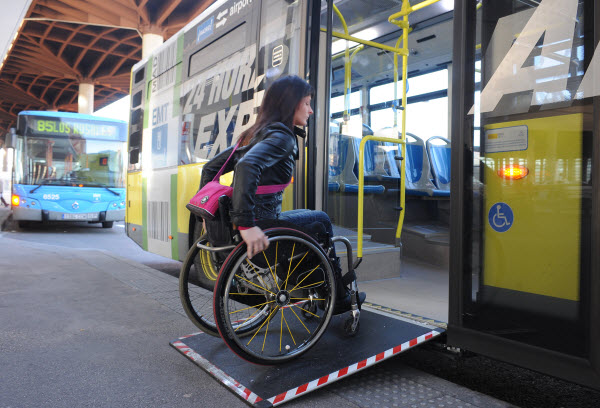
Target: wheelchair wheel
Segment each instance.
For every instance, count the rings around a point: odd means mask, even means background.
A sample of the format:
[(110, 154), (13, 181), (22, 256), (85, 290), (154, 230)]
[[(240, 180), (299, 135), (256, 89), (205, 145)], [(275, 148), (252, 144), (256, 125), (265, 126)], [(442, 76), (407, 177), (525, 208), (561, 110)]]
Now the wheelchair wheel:
[[(286, 228), (275, 228), (265, 231), (270, 243), (269, 248), (249, 260), (246, 254), (246, 245), (242, 243), (231, 253), (223, 265), (216, 283), (214, 301), (215, 322), (222, 338), (237, 355), (252, 363), (267, 365), (283, 363), (299, 356), (314, 346), (326, 329), (333, 314), (335, 294), (335, 286), (332, 266), (324, 251), (312, 238), (301, 232)], [(263, 317), (257, 319), (257, 314)], [(253, 327), (249, 329), (250, 321)]]
[[(205, 250), (199, 250), (198, 255), (193, 260), (195, 268), (202, 273), (198, 275), (199, 284), (206, 289), (211, 291), (214, 289), (214, 285), (220, 266), (225, 259), (222, 254), (212, 253)], [(204, 230), (201, 222), (196, 222), (194, 228), (194, 245), (198, 242), (200, 237), (203, 240), (207, 240), (207, 236)], [(210, 246), (210, 244), (206, 241), (206, 245)]]
[[(200, 249), (197, 245), (199, 242), (206, 241), (206, 236), (202, 235), (194, 244), (188, 252), (180, 270), (179, 283), (179, 293), (183, 308), (189, 318), (199, 329), (208, 334), (215, 336), (220, 336), (214, 320), (213, 303), (213, 297), (214, 281), (207, 280), (207, 272), (205, 268), (209, 268), (219, 270), (220, 266), (218, 258), (214, 257), (212, 253)], [(261, 313), (257, 313), (254, 319), (249, 319), (246, 323), (243, 328), (239, 328), (238, 334), (243, 335), (260, 323), (266, 316), (266, 312)]]
[(213, 296), (212, 287), (208, 286), (204, 270), (200, 266), (203, 262), (200, 260), (207, 255), (196, 246), (198, 242), (205, 240), (205, 236), (201, 236), (193, 245), (188, 252), (180, 270), (179, 281), (179, 292), (182, 305), (187, 315), (194, 324), (200, 329), (206, 333), (215, 336), (219, 335), (214, 321), (213, 304)]

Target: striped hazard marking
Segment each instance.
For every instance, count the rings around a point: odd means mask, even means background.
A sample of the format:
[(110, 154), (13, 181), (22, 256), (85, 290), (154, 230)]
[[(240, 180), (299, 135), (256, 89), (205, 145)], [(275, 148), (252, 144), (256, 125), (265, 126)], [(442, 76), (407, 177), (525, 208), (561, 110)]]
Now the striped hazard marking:
[(269, 398), (262, 398), (245, 386), (241, 384), (210, 362), (197, 353), (185, 344), (185, 338), (191, 337), (199, 333), (183, 337), (171, 344), (180, 352), (206, 371), (228, 388), (238, 396), (253, 406), (262, 401), (260, 407), (269, 406), (277, 406), (314, 390), (332, 383), (344, 377), (360, 371), (427, 341), (441, 334), (441, 332), (433, 330), (429, 332), (382, 352), (326, 375)]

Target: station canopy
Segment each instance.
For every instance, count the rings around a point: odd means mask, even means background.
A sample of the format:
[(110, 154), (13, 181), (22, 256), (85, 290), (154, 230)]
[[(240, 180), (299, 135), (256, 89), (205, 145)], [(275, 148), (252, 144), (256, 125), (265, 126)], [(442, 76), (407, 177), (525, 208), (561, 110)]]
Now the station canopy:
[(0, 30), (0, 58), (4, 58), (0, 67), (0, 132), (15, 126), (18, 113), (24, 110), (54, 110), (78, 112), (79, 83), (94, 83), (94, 112), (129, 93), (131, 67), (142, 58), (142, 36), (147, 33), (161, 35), (165, 41), (182, 28), (211, 4), (213, 0), (14, 0), (15, 7), (0, 18), (6, 31)]

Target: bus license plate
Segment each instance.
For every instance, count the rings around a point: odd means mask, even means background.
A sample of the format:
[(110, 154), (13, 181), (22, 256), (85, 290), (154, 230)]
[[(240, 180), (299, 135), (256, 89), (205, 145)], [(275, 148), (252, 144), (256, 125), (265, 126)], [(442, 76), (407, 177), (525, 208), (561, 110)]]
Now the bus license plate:
[(97, 218), (98, 217), (97, 213), (83, 213), (79, 214), (63, 214), (63, 219), (68, 220), (92, 220)]

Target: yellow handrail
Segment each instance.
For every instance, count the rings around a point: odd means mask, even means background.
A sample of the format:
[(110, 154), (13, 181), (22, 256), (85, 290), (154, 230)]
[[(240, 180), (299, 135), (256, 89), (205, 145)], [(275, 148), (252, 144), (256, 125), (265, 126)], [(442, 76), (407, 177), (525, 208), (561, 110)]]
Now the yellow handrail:
[[(394, 143), (403, 145), (406, 143), (403, 139), (382, 137), (368, 135), (362, 138), (359, 148), (359, 155), (358, 202), (358, 229), (357, 256), (359, 260), (362, 259), (363, 232), (364, 182), (364, 145), (369, 141), (377, 141)], [(396, 239), (399, 243), (402, 225), (399, 221), (396, 232)], [(403, 217), (404, 212), (402, 209), (399, 216)], [(402, 167), (404, 164), (404, 160), (402, 160)], [(401, 191), (405, 190), (401, 187)], [(403, 183), (403, 178), (401, 182)]]
[(401, 11), (390, 16), (388, 19), (389, 22), (398, 25), (403, 22), (400, 20), (396, 20), (400, 17), (408, 17), (409, 14), (413, 12), (433, 4), (441, 0), (427, 0), (420, 3), (414, 6), (411, 6), (408, 0), (404, 0)]
[[(393, 132), (397, 135), (397, 93), (398, 55), (402, 55), (402, 118), (400, 138), (389, 138), (370, 136), (363, 137), (359, 147), (359, 171), (358, 214), (358, 243), (357, 254), (360, 262), (362, 258), (363, 232), (364, 188), (364, 147), (367, 142), (371, 140), (395, 143), (401, 145), (400, 149), (401, 153), (400, 180), (401, 184), (400, 195), (400, 210), (399, 219), (396, 232), (396, 245), (399, 245), (404, 218), (405, 198), (405, 162), (403, 158), (405, 157), (406, 113), (407, 99), (406, 90), (408, 55), (408, 35), (411, 30), (408, 19), (410, 13), (438, 2), (440, 0), (426, 0), (412, 7), (409, 0), (403, 0), (401, 11), (392, 15), (388, 19), (389, 22), (398, 26), (402, 31), (402, 35), (395, 44), (395, 48), (365, 41), (351, 40), (367, 45), (374, 46), (378, 48), (385, 49), (394, 53), (394, 123)], [(399, 47), (402, 42), (402, 48)]]
[[(366, 45), (383, 50), (388, 51), (402, 55), (404, 54), (408, 55), (408, 50), (400, 49), (385, 45), (386, 44), (381, 44), (371, 41), (365, 40), (349, 35), (334, 31), (332, 31), (332, 36), (343, 39), (349, 40), (357, 43)], [(326, 28), (321, 28), (321, 31), (326, 32)]]

